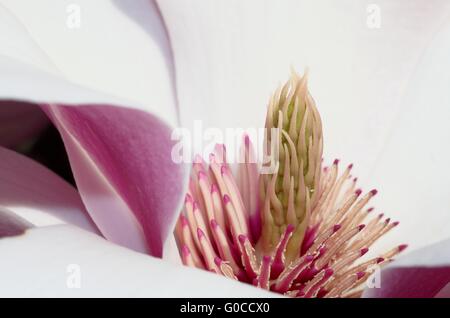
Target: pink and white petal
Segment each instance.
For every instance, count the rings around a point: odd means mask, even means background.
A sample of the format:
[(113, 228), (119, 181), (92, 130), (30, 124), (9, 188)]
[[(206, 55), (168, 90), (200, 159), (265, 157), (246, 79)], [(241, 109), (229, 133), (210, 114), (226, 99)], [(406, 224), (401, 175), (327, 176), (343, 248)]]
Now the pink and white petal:
[[(418, 60), (438, 27), (447, 19), (450, 11), (450, 2), (443, 0), (428, 2), (420, 0), (376, 1), (345, 0), (337, 2), (333, 0), (305, 1), (299, 0), (264, 1), (219, 0), (215, 1), (190, 0), (181, 2), (176, 0), (157, 1), (167, 26), (173, 49), (176, 67), (177, 87), (182, 124), (190, 128), (194, 119), (202, 119), (205, 127), (260, 127), (264, 124), (265, 110), (269, 98), (276, 86), (286, 80), (291, 66), (301, 72), (305, 66), (309, 67), (310, 88), (323, 118), (325, 141), (325, 155), (354, 161), (362, 178), (372, 168), (393, 124), (400, 106), (400, 99)], [(380, 28), (373, 24), (380, 13)]]
[[(143, 252), (149, 252), (160, 256), (165, 239), (171, 234), (185, 183), (184, 168), (173, 165), (170, 155), (171, 146), (170, 129), (166, 123), (173, 124), (177, 121), (173, 90), (168, 61), (168, 42), (162, 30), (162, 23), (155, 6), (150, 2), (146, 3), (148, 24), (144, 30), (120, 11), (131, 8), (144, 12), (144, 1), (138, 1), (118, 6), (109, 1), (80, 1), (83, 19), (83, 31), (65, 28), (65, 19), (61, 20), (61, 10), (70, 3), (48, 1), (47, 6), (42, 3), (36, 6), (34, 15), (29, 15), (30, 3), (3, 1), (26, 26), (31, 34), (51, 59), (59, 59), (55, 64), (61, 69), (60, 73), (43, 72), (41, 66), (24, 62), (20, 57), (21, 50), (16, 50), (17, 54), (3, 54), (0, 45), (0, 98), (4, 100), (1, 107), (13, 100), (23, 100), (41, 104), (59, 128), (65, 142), (80, 192), (89, 212), (104, 235), (113, 241)], [(125, 98), (116, 98), (71, 83), (66, 77), (94, 88), (117, 93)], [(145, 87), (146, 98), (142, 97), (143, 89), (139, 94), (126, 88)], [(102, 23), (92, 17), (99, 17), (98, 12), (102, 12)], [(78, 126), (89, 127), (90, 131), (81, 131)], [(137, 102), (125, 101), (132, 95)], [(50, 21), (42, 28), (41, 20)], [(111, 78), (121, 78), (116, 82), (110, 82)], [(105, 37), (112, 32), (116, 33), (114, 37)], [(133, 71), (126, 72), (122, 68), (128, 67)], [(124, 47), (123, 38), (130, 42)], [(124, 105), (128, 108), (105, 105)], [(130, 189), (126, 189), (125, 181), (129, 183)], [(24, 38), (28, 34), (16, 33)], [(71, 43), (64, 43), (68, 37)], [(95, 80), (97, 86), (88, 80)], [(110, 66), (118, 66), (118, 71)], [(62, 38), (55, 42), (53, 38)]]
[(0, 238), (15, 236), (24, 234), (26, 230), (33, 227), (33, 225), (24, 219), (3, 207), (0, 207)]
[[(38, 3), (21, 0), (0, 0), (0, 12), (2, 4), (24, 26), (33, 42), (38, 46), (54, 67), (66, 79), (97, 91), (112, 95), (133, 102), (123, 104), (151, 112), (172, 125), (177, 125), (177, 109), (175, 103), (173, 76), (173, 67), (169, 43), (161, 17), (153, 1), (142, 0), (126, 1), (101, 0), (97, 1), (83, 0), (43, 0)], [(15, 50), (11, 56), (22, 61), (25, 50)], [(59, 99), (50, 99), (51, 95), (45, 97), (47, 101), (76, 102)], [(3, 43), (0, 47), (0, 53), (7, 48)], [(139, 17), (139, 24), (135, 21), (129, 16)], [(23, 34), (14, 34), (10, 37), (23, 37)], [(11, 33), (18, 33), (9, 29), (5, 29)], [(32, 63), (40, 67), (42, 63)], [(38, 59), (33, 56), (33, 61)]]
[(448, 252), (450, 249), (450, 239), (425, 247), (400, 257), (381, 271), (380, 284), (380, 288), (366, 288), (362, 297), (405, 298), (417, 298), (443, 296), (448, 293), (448, 285), (450, 282), (450, 255)]
[[(158, 119), (146, 112), (118, 107), (95, 105), (75, 107), (60, 105), (47, 105), (42, 107), (49, 115), (61, 134), (67, 150), (79, 191), (88, 210), (104, 236), (114, 242), (142, 251), (144, 245), (135, 239), (132, 247), (128, 238), (134, 235), (143, 235), (148, 246), (148, 252), (156, 256), (162, 256), (162, 250), (166, 239), (171, 236), (175, 220), (180, 209), (181, 199), (187, 181), (188, 167), (174, 163), (171, 157), (172, 145), (170, 128)], [(115, 203), (119, 200), (124, 203), (114, 207), (110, 200)]]
[(0, 254), (2, 258), (0, 265), (0, 296), (7, 297), (131, 297), (276, 297), (276, 295), (251, 286), (240, 283), (218, 275), (195, 269), (174, 265), (158, 259), (117, 246), (101, 238), (69, 225), (60, 225), (50, 227), (31, 229), (20, 236), (0, 239)]
[(86, 211), (77, 190), (61, 178), (43, 166), (24, 156), (13, 151), (0, 147), (0, 206), (5, 208), (24, 218), (36, 226), (41, 226), (60, 223), (67, 223), (72, 224), (91, 232), (99, 234), (99, 231)]

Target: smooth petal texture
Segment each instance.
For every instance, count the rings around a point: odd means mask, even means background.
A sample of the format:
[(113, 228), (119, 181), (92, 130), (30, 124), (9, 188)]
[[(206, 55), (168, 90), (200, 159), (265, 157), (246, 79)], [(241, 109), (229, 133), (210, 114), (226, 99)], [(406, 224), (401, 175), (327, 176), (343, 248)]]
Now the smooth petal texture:
[(76, 189), (74, 188), (61, 178), (46, 168), (28, 158), (13, 151), (0, 147), (0, 206), (4, 207), (38, 226), (67, 222), (94, 233), (99, 234), (98, 230), (86, 210)]
[(26, 142), (31, 139), (36, 138), (39, 133), (50, 123), (44, 113), (38, 108), (33, 105), (29, 105), (21, 103), (11, 102), (6, 106), (4, 102), (0, 107), (0, 146), (9, 147), (19, 146), (22, 142)]
[(450, 255), (448, 252), (450, 249), (450, 240), (445, 240), (434, 245), (423, 248), (403, 256), (382, 270), (380, 288), (366, 288), (362, 297), (378, 297), (391, 298), (408, 297), (412, 298), (427, 297), (444, 296), (448, 291), (446, 286), (450, 283)]
[(26, 230), (32, 227), (32, 224), (8, 210), (0, 206), (0, 238), (15, 236), (24, 234)]
[(434, 33), (446, 19), (450, 11), (450, 3), (444, 0), (431, 3), (418, 0), (406, 0), (396, 1), (384, 0), (375, 2), (380, 15), (380, 28), (371, 28), (374, 13), (373, 2), (356, 0), (335, 1), (281, 0), (254, 1), (226, 0), (213, 1), (191, 0), (180, 2), (176, 0), (163, 0), (158, 3), (167, 26), (174, 53), (182, 124), (192, 128), (192, 120), (202, 119), (205, 127), (263, 127), (266, 106), (271, 95), (278, 85), (288, 78), (291, 65), (301, 72), (305, 66), (309, 67), (310, 88), (324, 122), (325, 155), (330, 161), (335, 157), (354, 161), (362, 178), (370, 172), (399, 111), (400, 99), (418, 60), (432, 38)]
[(449, 235), (450, 213), (450, 171), (447, 167), (450, 160), (450, 151), (448, 144), (450, 137), (449, 123), (450, 119), (450, 66), (448, 58), (450, 54), (450, 23), (448, 22), (435, 37), (423, 56), (403, 98), (401, 111), (396, 120), (396, 124), (390, 133), (390, 137), (381, 155), (378, 159), (370, 179), (382, 192), (377, 198), (377, 206), (395, 216), (401, 223), (395, 231), (396, 235), (392, 234), (383, 239), (385, 246), (402, 243), (407, 243), (414, 249), (446, 239)]
[(0, 239), (0, 254), (2, 258), (0, 265), (0, 296), (5, 297), (124, 297), (276, 297), (276, 295), (217, 275), (194, 269), (173, 265), (161, 260), (116, 246), (98, 237), (72, 226), (62, 225), (43, 228), (31, 229), (21, 236)]
[(171, 140), (171, 130), (162, 122), (153, 116), (143, 111), (107, 106), (94, 105), (75, 107), (60, 105), (43, 106), (61, 133), (68, 152), (77, 185), (84, 202), (93, 219), (105, 237), (116, 243), (157, 256), (162, 256), (163, 245), (168, 237), (172, 235), (172, 230), (180, 208), (180, 201), (187, 181), (185, 166), (176, 164), (172, 161), (171, 152), (173, 144)]
[[(173, 67), (170, 57), (170, 48), (162, 21), (156, 7), (152, 1), (143, 0), (129, 1), (102, 0), (96, 1), (82, 0), (74, 2), (70, 0), (45, 0), (34, 3), (24, 0), (1, 0), (0, 4), (7, 8), (26, 29), (30, 36), (29, 42), (34, 42), (62, 75), (69, 80), (92, 89), (133, 101), (128, 106), (150, 111), (174, 126), (177, 118), (172, 77)], [(0, 28), (7, 28), (11, 38), (22, 38), (26, 35), (12, 29), (1, 20)], [(18, 48), (8, 55), (22, 61), (25, 50)], [(142, 24), (138, 24), (128, 16), (138, 13)], [(7, 48), (2, 44), (0, 53)], [(58, 100), (62, 102), (71, 102), (66, 100)]]
[[(12, 21), (24, 23), (30, 34), (23, 32), (23, 28), (7, 28), (4, 21), (0, 21), (3, 32), (13, 39), (20, 38), (10, 47), (0, 46), (0, 107), (11, 107), (12, 100), (24, 100), (45, 105), (53, 103), (46, 111), (62, 134), (79, 189), (87, 209), (102, 232), (108, 239), (136, 250), (161, 256), (165, 240), (172, 231), (174, 221), (178, 213), (178, 203), (184, 188), (184, 168), (172, 165), (170, 154), (171, 145), (169, 124), (175, 124), (177, 120), (168, 59), (168, 44), (158, 12), (152, 2), (138, 1), (118, 4), (113, 1), (83, 1), (76, 3), (81, 7), (82, 28), (74, 30), (67, 27), (66, 19), (71, 14), (63, 15), (70, 2), (51, 1), (30, 7), (29, 2), (15, 1), (1, 1), (10, 11), (0, 5), (0, 11)], [(33, 37), (41, 48), (27, 53), (38, 55), (43, 52), (56, 62), (55, 72), (42, 71), (46, 68), (34, 59), (21, 58), (23, 43), (34, 43)], [(142, 13), (148, 23), (145, 27), (138, 25), (121, 11), (131, 9)], [(125, 97), (117, 98), (72, 83), (71, 80)], [(118, 105), (129, 108), (100, 107), (99, 105)], [(65, 105), (63, 110), (57, 110), (55, 105)], [(139, 93), (132, 90), (138, 87), (143, 90)], [(85, 105), (83, 109), (77, 110), (79, 105)], [(144, 86), (146, 97), (142, 97)], [(11, 17), (12, 11), (18, 18)], [(80, 127), (89, 129), (82, 132)], [(49, 21), (42, 25), (42, 20)]]

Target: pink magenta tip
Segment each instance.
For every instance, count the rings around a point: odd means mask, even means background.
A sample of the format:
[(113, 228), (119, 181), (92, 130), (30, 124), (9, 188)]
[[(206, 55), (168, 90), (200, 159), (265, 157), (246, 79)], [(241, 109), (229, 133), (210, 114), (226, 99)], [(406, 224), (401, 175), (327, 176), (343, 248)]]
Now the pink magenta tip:
[(356, 176), (353, 180), (354, 184), (355, 183), (359, 180), (358, 179)]
[(205, 179), (207, 178), (206, 174), (202, 171), (199, 171), (198, 173), (198, 177), (201, 181), (201, 179)]
[(337, 232), (341, 227), (341, 225), (339, 224), (337, 224), (333, 226), (333, 232)]
[(185, 203), (191, 203), (192, 205), (193, 200), (191, 195), (190, 194), (186, 194), (185, 199)]
[(244, 136), (244, 143), (247, 149), (249, 147), (250, 143), (250, 139), (248, 135), (246, 133)]
[(293, 232), (294, 232), (295, 228), (295, 226), (291, 224), (288, 224), (286, 228), (286, 229), (285, 233), (289, 234)]
[(360, 231), (365, 228), (365, 224), (361, 224), (358, 226), (358, 230)]
[(352, 169), (353, 167), (353, 163), (351, 163), (348, 167), (348, 169)]
[(401, 252), (407, 248), (409, 246), (406, 244), (401, 244), (403, 245), (399, 245), (398, 248), (399, 252)]
[(355, 192), (356, 196), (359, 196), (362, 192), (362, 190), (361, 189), (357, 189)]
[(199, 207), (197, 202), (195, 201), (194, 200), (193, 205), (194, 212), (197, 211), (199, 211)]
[(384, 213), (380, 213), (378, 216), (378, 218), (382, 219), (380, 218), (384, 217)]
[(386, 224), (390, 224), (389, 223), (391, 219), (392, 218), (387, 218), (385, 221)]
[(314, 260), (314, 256), (310, 255), (307, 255), (304, 260), (306, 264), (307, 263), (308, 263)]
[(357, 278), (358, 280), (365, 276), (366, 273), (362, 271), (360, 272), (359, 272), (355, 275), (357, 275)]
[(188, 247), (186, 246), (188, 245), (183, 245), (182, 248), (182, 255), (185, 256), (185, 257), (190, 255), (190, 251)]
[(222, 165), (221, 168), (221, 174), (223, 175), (227, 173), (227, 167), (224, 165)]
[(367, 212), (369, 213), (373, 211), (375, 209), (372, 207), (368, 209)]
[(203, 231), (199, 228), (197, 228), (197, 235), (199, 239), (203, 237), (204, 237), (204, 235)]
[(337, 165), (339, 163), (339, 159), (335, 159), (333, 163), (335, 165)]
[(365, 255), (369, 250), (368, 248), (364, 248), (360, 250), (360, 252), (361, 256)]
[(214, 258), (214, 260), (215, 264), (219, 267), (220, 267), (223, 261), (222, 260), (222, 259), (217, 256)]
[(218, 188), (216, 184), (214, 182), (211, 186), (211, 193), (218, 192)]
[(223, 200), (224, 204), (226, 204), (230, 202), (231, 201), (230, 197), (226, 194), (223, 196)]
[(238, 237), (240, 243), (243, 244), (246, 242), (247, 238), (247, 236), (242, 234), (241, 233)]
[(263, 263), (264, 263), (268, 264), (272, 262), (272, 257), (267, 255), (265, 255), (265, 257), (264, 255), (262, 259)]
[(218, 227), (218, 224), (215, 219), (211, 219), (210, 223), (212, 228), (215, 229)]
[(381, 257), (379, 257), (379, 259), (378, 257), (376, 261), (377, 263), (378, 264), (384, 261), (385, 259)]
[(393, 226), (395, 226), (399, 225), (400, 222), (399, 221), (395, 221), (394, 223), (393, 221)]
[(182, 214), (180, 216), (181, 225), (184, 227), (184, 226), (188, 226), (189, 225), (186, 217)]
[(374, 189), (369, 192), (373, 195), (371, 196), (375, 196), (378, 192), (378, 190)]
[(332, 270), (334, 269), (329, 268), (325, 269), (325, 277), (329, 277), (333, 275), (334, 271)]
[(328, 171), (328, 167), (326, 165), (323, 169), (324, 172), (327, 172)]

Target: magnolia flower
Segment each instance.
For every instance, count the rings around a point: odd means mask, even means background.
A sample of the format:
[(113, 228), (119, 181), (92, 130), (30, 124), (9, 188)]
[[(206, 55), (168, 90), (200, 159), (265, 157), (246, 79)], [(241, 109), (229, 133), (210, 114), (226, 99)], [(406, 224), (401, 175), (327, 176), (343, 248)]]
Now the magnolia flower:
[(436, 1), (432, 6), (421, 1), (378, 1), (378, 7), (367, 7), (358, 0), (338, 5), (331, 1), (182, 1), (86, 1), (59, 1), (43, 0), (39, 2), (0, 0), (0, 102), (1, 142), (5, 146), (23, 145), (50, 121), (61, 134), (76, 182), (76, 189), (39, 164), (10, 150), (2, 149), (0, 164), (0, 254), (2, 258), (0, 275), (2, 295), (77, 296), (101, 295), (202, 296), (257, 296), (274, 294), (220, 276), (170, 263), (167, 258), (178, 256), (172, 235), (188, 182), (188, 167), (174, 164), (170, 157), (172, 128), (180, 125), (189, 128), (197, 118), (210, 127), (259, 127), (264, 122), (266, 99), (291, 66), (301, 70), (307, 65), (311, 68), (310, 88), (322, 114), (325, 163), (333, 156), (352, 160), (361, 179), (376, 183), (382, 193), (376, 205), (403, 223), (366, 254), (375, 257), (405, 241), (409, 244), (408, 252), (381, 272), (381, 288), (366, 289), (362, 296), (446, 296), (449, 277), (448, 238), (448, 171), (444, 168), (449, 154), (443, 146), (450, 135), (446, 121), (450, 99), (447, 88), (449, 73), (447, 59), (449, 48), (448, 1)]

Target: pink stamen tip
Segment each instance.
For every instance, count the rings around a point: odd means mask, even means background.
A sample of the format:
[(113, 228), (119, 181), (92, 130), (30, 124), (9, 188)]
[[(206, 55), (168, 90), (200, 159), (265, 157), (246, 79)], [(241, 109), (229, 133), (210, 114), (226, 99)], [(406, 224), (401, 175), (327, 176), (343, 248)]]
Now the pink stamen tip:
[(353, 163), (349, 165), (348, 168), (348, 169), (352, 169), (353, 167)]
[(371, 195), (374, 196), (378, 193), (378, 190), (374, 189), (370, 191)]
[(185, 216), (181, 214), (180, 217), (181, 225), (184, 227), (189, 225), (189, 224), (186, 217)]
[(203, 231), (199, 228), (197, 228), (197, 235), (200, 240), (202, 237), (204, 237), (204, 235)]
[(338, 165), (339, 161), (339, 159), (335, 159), (333, 163), (334, 165)]
[(186, 257), (190, 255), (190, 251), (188, 247), (185, 245), (183, 245), (182, 248), (182, 253), (184, 257)]
[(337, 232), (342, 226), (339, 224), (337, 224), (333, 226), (333, 232)]
[(250, 139), (248, 135), (246, 133), (244, 136), (244, 142), (246, 147), (248, 148), (250, 144)]
[(365, 228), (365, 224), (361, 224), (358, 226), (358, 230), (360, 231)]
[(328, 267), (325, 271), (325, 275), (323, 276), (328, 277), (329, 277), (333, 275), (334, 273), (333, 269), (329, 268)]
[(372, 207), (368, 209), (367, 212), (369, 213), (373, 211), (375, 209)]
[(380, 218), (381, 219), (384, 215), (384, 213), (380, 213), (378, 216), (378, 218)]
[(206, 179), (207, 178), (206, 174), (202, 171), (199, 171), (198, 176), (199, 179)]
[(226, 194), (223, 196), (223, 200), (224, 204), (227, 204), (231, 201), (230, 197)]
[(385, 259), (381, 257), (379, 257), (379, 259), (378, 257), (376, 261), (377, 263), (378, 264), (384, 261)]
[(328, 170), (328, 167), (324, 167), (323, 170), (325, 172), (329, 171)]
[(288, 234), (288, 235), (292, 233), (293, 231), (294, 233), (295, 227), (295, 226), (291, 224), (288, 224), (286, 230), (286, 234)]
[(211, 193), (218, 192), (218, 188), (217, 185), (213, 183), (211, 186)]
[(399, 221), (395, 221), (394, 223), (393, 221), (393, 226), (395, 226), (399, 225), (400, 222)]
[(353, 180), (354, 184), (355, 183), (359, 180), (358, 179), (356, 176)]
[(360, 252), (361, 256), (365, 255), (369, 250), (368, 248), (364, 248), (360, 250)]
[(389, 223), (391, 219), (389, 218), (388, 217), (385, 221), (386, 225), (387, 224)]
[(356, 196), (359, 196), (362, 192), (362, 190), (361, 189), (357, 189), (355, 192)]
[(359, 272), (355, 275), (357, 275), (357, 278), (358, 280), (365, 276), (366, 273), (364, 272)]
[(214, 219), (213, 218), (210, 222), (212, 228), (215, 229), (218, 227), (218, 224), (216, 220)]
[(224, 165), (222, 165), (221, 168), (221, 174), (223, 175), (227, 173), (227, 167)]
[(193, 207), (194, 211), (199, 211), (199, 207), (197, 202), (195, 201), (193, 201)]
[(219, 267), (220, 267), (223, 261), (222, 260), (222, 259), (216, 256), (214, 259), (215, 264)]
[(247, 238), (247, 236), (242, 234), (238, 236), (239, 241), (242, 245), (243, 244), (246, 242)]
[(312, 255), (307, 255), (304, 260), (305, 263), (308, 263), (313, 261), (314, 260), (314, 256)]
[(192, 205), (193, 201), (192, 196), (190, 194), (186, 194), (185, 199), (185, 203), (191, 203)]
[(263, 255), (262, 261), (263, 263), (270, 264), (272, 262), (272, 258), (270, 256), (266, 255), (264, 257)]
[(407, 248), (409, 246), (406, 244), (401, 244), (403, 245), (399, 245), (398, 248), (399, 252), (401, 252)]

